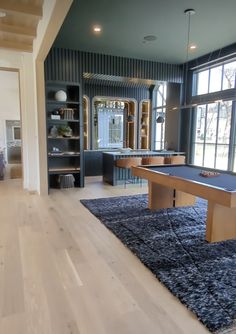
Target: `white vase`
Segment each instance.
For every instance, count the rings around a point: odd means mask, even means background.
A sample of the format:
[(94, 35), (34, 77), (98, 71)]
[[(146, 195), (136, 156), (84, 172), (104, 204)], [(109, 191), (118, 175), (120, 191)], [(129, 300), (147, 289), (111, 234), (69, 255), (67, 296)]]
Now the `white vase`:
[(55, 100), (61, 102), (63, 102), (67, 100), (67, 95), (65, 91), (61, 90), (60, 90), (56, 92), (55, 95)]

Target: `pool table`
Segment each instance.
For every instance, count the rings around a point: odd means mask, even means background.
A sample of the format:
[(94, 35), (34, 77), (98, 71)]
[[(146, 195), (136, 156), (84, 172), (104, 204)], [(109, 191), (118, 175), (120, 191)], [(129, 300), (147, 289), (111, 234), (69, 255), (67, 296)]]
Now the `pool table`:
[(212, 177), (204, 177), (200, 173), (208, 169), (191, 165), (167, 165), (155, 166), (148, 165), (142, 166), (132, 167), (132, 175), (148, 180), (148, 205), (151, 210), (158, 209), (194, 205), (196, 196), (203, 198), (208, 200), (208, 204), (206, 228), (206, 240), (209, 242), (216, 242), (236, 238), (236, 174), (223, 172), (216, 176)]

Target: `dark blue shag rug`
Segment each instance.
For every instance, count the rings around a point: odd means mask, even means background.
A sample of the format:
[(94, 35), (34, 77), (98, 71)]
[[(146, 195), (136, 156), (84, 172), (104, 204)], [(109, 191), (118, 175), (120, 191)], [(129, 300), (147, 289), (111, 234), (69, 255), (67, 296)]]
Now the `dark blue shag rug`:
[(175, 208), (152, 211), (147, 208), (147, 195), (137, 195), (87, 200), (80, 201), (85, 206), (131, 250), (174, 295), (193, 312), (204, 325), (213, 333), (236, 333), (235, 325), (236, 313), (236, 240), (233, 240), (210, 244), (205, 241), (205, 224), (207, 203), (203, 200), (198, 200), (194, 207)]

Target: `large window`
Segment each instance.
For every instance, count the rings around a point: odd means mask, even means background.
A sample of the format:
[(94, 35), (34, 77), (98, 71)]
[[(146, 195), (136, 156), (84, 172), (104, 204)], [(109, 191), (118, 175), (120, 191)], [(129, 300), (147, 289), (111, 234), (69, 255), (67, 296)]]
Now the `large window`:
[(123, 110), (117, 110), (98, 108), (97, 114), (98, 120), (98, 148), (122, 148), (123, 146), (123, 123), (124, 115)]
[(156, 112), (156, 120), (155, 139), (155, 149), (157, 150), (161, 150), (165, 148), (165, 122), (166, 102), (166, 95), (167, 87), (166, 83), (163, 83), (159, 85), (157, 92), (157, 98), (156, 103), (157, 107)]
[(94, 120), (95, 140), (95, 147), (100, 149), (105, 148), (122, 148), (124, 144), (124, 113), (125, 103), (122, 101), (100, 101), (96, 103)]
[(193, 145), (194, 159), (193, 163), (202, 166), (227, 170), (228, 166), (230, 137), (231, 125), (232, 104), (231, 100), (226, 102), (221, 102), (199, 105), (196, 109), (196, 118), (194, 138)]
[(228, 89), (235, 88), (236, 61), (232, 61), (234, 62), (230, 62), (209, 68), (205, 70), (194, 73), (195, 88), (192, 95), (199, 95), (206, 94)]
[[(198, 102), (204, 100), (205, 103), (200, 104), (199, 102), (195, 112), (192, 154), (193, 163), (197, 165), (225, 170), (229, 169), (236, 172), (236, 146), (232, 144), (235, 143), (235, 117), (232, 117), (235, 106), (234, 98), (236, 86), (235, 84), (236, 76), (236, 60), (226, 63), (210, 67), (201, 71), (196, 71), (193, 76), (193, 95)], [(212, 102), (213, 99), (218, 101)]]

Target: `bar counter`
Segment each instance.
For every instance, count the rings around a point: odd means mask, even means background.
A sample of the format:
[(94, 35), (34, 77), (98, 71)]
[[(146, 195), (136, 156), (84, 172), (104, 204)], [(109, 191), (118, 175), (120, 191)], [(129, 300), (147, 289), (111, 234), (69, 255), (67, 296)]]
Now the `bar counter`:
[(168, 150), (155, 151), (143, 150), (126, 150), (124, 149), (120, 151), (103, 152), (103, 181), (108, 183), (114, 186), (120, 184), (124, 183), (124, 173), (125, 171), (118, 168), (115, 165), (116, 160), (121, 158), (136, 157), (141, 157), (160, 156), (164, 156), (166, 157), (174, 155), (185, 155), (185, 152), (179, 152)]

